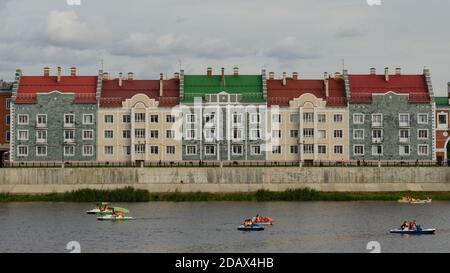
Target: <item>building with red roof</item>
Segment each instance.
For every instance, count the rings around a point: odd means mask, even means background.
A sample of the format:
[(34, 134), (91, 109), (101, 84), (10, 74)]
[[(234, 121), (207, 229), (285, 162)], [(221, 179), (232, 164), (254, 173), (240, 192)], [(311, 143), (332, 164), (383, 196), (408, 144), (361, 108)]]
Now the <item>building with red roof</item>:
[(11, 103), (12, 88), (12, 84), (4, 81), (0, 80), (0, 167), (3, 166), (5, 160), (9, 159), (10, 137), (10, 127), (11, 119), (10, 115)]

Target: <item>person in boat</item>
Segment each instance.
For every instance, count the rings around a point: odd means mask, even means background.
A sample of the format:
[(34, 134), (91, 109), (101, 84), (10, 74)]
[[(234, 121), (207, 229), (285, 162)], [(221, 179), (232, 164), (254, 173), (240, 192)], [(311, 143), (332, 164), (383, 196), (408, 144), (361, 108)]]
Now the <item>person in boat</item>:
[(248, 227), (252, 225), (253, 223), (251, 219), (246, 219), (243, 224), (245, 227)]
[(407, 225), (407, 221), (404, 221), (402, 225), (401, 224), (401, 229), (404, 230), (405, 229)]

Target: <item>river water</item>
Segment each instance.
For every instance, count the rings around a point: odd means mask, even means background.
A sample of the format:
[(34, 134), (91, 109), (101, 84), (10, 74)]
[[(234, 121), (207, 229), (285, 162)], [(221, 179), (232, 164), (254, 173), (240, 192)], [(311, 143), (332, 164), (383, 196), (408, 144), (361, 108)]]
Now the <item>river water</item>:
[[(69, 252), (66, 248), (66, 244), (71, 241), (80, 242), (81, 252), (364, 252), (369, 252), (366, 248), (369, 241), (376, 241), (380, 243), (382, 252), (450, 252), (450, 202), (436, 202), (426, 205), (410, 205), (393, 202), (203, 202), (174, 203), (168, 202), (151, 202), (149, 203), (117, 203), (113, 205), (130, 209), (131, 214), (136, 220), (125, 222), (105, 222), (96, 220), (95, 216), (85, 214), (95, 205), (87, 203), (0, 203), (0, 252)], [(411, 220), (415, 219), (425, 227), (437, 228), (436, 235), (406, 236), (389, 234), (389, 229), (398, 227), (405, 219)], [(275, 224), (259, 232), (239, 232), (236, 228), (244, 219), (257, 213), (275, 218)]]

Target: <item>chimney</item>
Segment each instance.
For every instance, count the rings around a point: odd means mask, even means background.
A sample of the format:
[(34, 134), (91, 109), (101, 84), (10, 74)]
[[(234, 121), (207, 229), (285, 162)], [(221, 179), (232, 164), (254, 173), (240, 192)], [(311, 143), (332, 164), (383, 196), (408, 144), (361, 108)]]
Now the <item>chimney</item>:
[(159, 92), (159, 96), (162, 97), (163, 95), (163, 85), (164, 81), (163, 77), (163, 73), (160, 73), (160, 77)]
[(109, 80), (109, 73), (108, 72), (104, 72), (103, 75), (103, 80)]
[(57, 82), (60, 82), (61, 80), (61, 67), (58, 67), (57, 70)]
[(376, 68), (370, 68), (370, 75), (376, 75)]
[(49, 77), (50, 75), (50, 68), (48, 67), (44, 67), (44, 77)]
[(77, 75), (77, 71), (76, 67), (71, 67), (70, 70), (70, 76), (74, 77), (75, 76)]
[(213, 68), (209, 67), (207, 69), (207, 76), (210, 77), (212, 76), (212, 69)]
[(239, 68), (238, 67), (234, 67), (233, 70), (233, 75), (235, 76), (239, 76)]
[(325, 72), (324, 75), (324, 83), (325, 93), (325, 97), (328, 98), (329, 96), (329, 77), (327, 72)]
[(335, 75), (334, 79), (337, 80), (341, 78), (341, 74), (338, 72), (336, 72)]
[(122, 87), (123, 81), (123, 75), (121, 71), (119, 74), (119, 83), (118, 81), (119, 87)]
[(282, 77), (282, 82), (283, 86), (286, 86), (287, 85), (286, 76), (286, 72), (283, 72)]
[(399, 76), (401, 75), (401, 68), (396, 68), (395, 73), (398, 77)]
[(275, 76), (275, 73), (273, 72), (269, 72), (269, 80), (274, 80)]
[(175, 72), (173, 76), (173, 78), (178, 79), (180, 78), (180, 73), (176, 72)]
[(387, 66), (385, 69), (385, 81), (388, 82), (389, 80), (389, 69)]
[(293, 72), (292, 75), (293, 80), (298, 80), (298, 72)]
[(134, 76), (133, 72), (129, 72), (128, 74), (128, 78), (126, 78), (130, 81), (132, 81), (134, 78)]

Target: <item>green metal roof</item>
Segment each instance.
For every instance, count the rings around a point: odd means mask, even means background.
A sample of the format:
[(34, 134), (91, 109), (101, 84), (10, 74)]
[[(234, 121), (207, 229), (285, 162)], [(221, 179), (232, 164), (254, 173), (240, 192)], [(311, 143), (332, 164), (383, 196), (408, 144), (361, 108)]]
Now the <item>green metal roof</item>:
[(241, 102), (252, 103), (259, 102), (263, 103), (265, 100), (263, 95), (262, 76), (260, 75), (238, 75), (240, 76), (228, 75), (224, 75), (224, 81), (222, 84), (220, 75), (209, 76), (205, 75), (184, 75), (184, 95), (180, 102), (188, 103), (193, 102), (195, 97), (203, 97), (208, 94), (217, 94), (221, 92), (226, 92), (232, 94), (241, 94)]
[(449, 103), (449, 98), (447, 97), (435, 97), (435, 100), (436, 106), (450, 106)]

